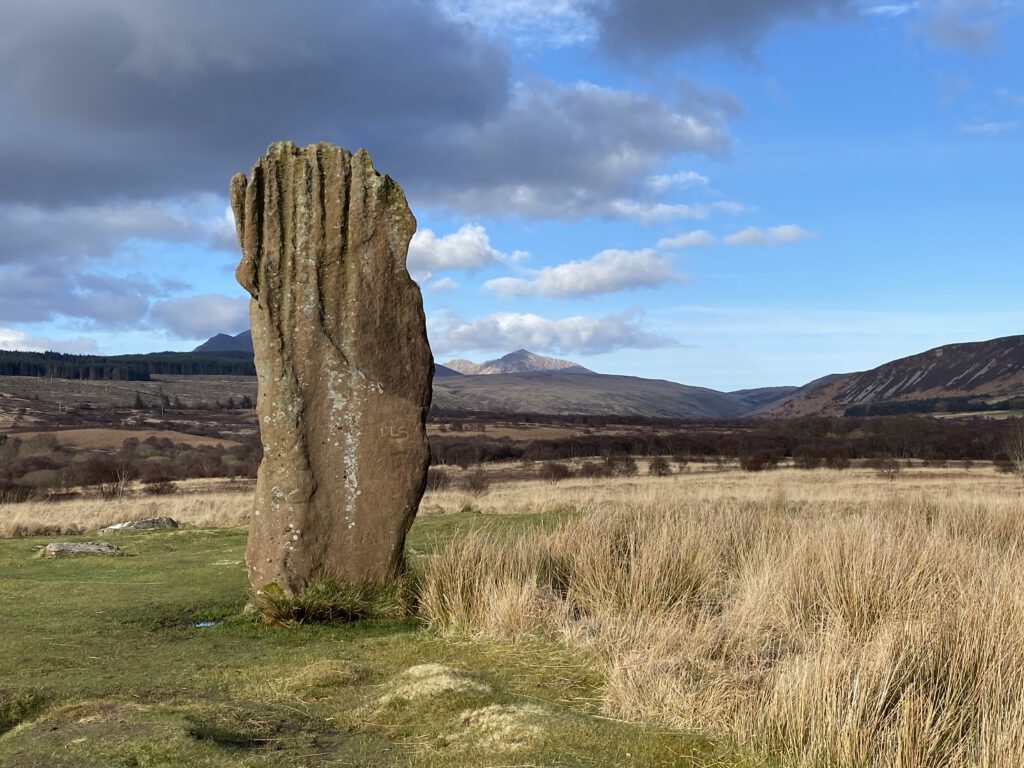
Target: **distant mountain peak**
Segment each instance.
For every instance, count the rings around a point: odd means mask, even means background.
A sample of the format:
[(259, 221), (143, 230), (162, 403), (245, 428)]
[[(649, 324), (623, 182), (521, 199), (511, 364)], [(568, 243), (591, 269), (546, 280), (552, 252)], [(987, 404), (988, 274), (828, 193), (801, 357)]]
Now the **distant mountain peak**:
[(447, 367), (466, 375), (481, 375), (527, 373), (550, 371), (574, 373), (593, 373), (592, 371), (571, 361), (548, 357), (536, 354), (524, 349), (519, 349), (500, 358), (489, 360), (479, 364), (463, 359), (456, 359), (443, 364)]
[(223, 333), (216, 334), (205, 342), (194, 349), (193, 352), (205, 352), (209, 353), (220, 352), (253, 352), (253, 346), (251, 332), (247, 330), (234, 336)]

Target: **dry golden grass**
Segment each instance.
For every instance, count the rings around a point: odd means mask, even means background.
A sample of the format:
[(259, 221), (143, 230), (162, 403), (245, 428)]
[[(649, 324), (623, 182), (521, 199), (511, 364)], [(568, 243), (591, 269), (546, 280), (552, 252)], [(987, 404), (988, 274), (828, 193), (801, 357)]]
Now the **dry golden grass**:
[(181, 525), (200, 527), (231, 527), (247, 523), (252, 501), (252, 491), (204, 491), (202, 482), (181, 483), (186, 492), (168, 496), (153, 497), (138, 495), (129, 495), (119, 499), (104, 499), (99, 497), (77, 498), (57, 502), (37, 501), (14, 504), (0, 504), (0, 538), (31, 535), (76, 534), (95, 530), (118, 522), (165, 516), (171, 517)]
[(589, 649), (606, 670), (605, 711), (615, 717), (652, 720), (740, 738), (800, 766), (1017, 767), (1024, 752), (1024, 504), (1019, 481), (987, 470), (917, 470), (892, 482), (863, 471), (693, 474), (682, 476), (497, 489), (474, 502), (484, 510), (512, 513), (572, 505), (585, 514), (551, 533), (534, 532), (515, 540), (469, 534), (424, 563), (423, 616), (440, 630), (507, 639), (538, 635)]

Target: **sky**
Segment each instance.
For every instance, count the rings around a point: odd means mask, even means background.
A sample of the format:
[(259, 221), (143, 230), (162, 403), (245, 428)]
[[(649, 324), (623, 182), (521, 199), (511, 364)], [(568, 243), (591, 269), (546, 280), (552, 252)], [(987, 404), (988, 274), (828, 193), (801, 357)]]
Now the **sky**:
[(377, 169), (402, 185), (418, 222), (407, 265), (423, 291), (434, 358), (487, 360), (519, 348), (570, 359), (599, 372), (658, 378), (723, 390), (805, 383), (826, 374), (862, 370), (943, 344), (1023, 334), (1024, 0), (421, 0), (146, 0), (0, 0), (0, 348), (108, 354), (190, 349), (218, 332), (237, 333), (247, 328), (247, 296), (232, 277), (240, 255), (226, 195), (231, 175), (249, 169), (272, 141), (325, 142), (369, 150)]

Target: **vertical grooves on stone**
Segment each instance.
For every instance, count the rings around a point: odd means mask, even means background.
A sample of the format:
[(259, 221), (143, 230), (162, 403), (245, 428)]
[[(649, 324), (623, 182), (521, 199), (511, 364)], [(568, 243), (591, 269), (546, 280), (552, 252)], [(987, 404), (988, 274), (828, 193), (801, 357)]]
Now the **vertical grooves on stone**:
[(246, 558), (254, 588), (274, 581), (288, 593), (300, 592), (315, 574), (355, 581), (381, 581), (395, 574), (402, 560), (402, 545), (423, 489), (429, 453), (423, 428), (424, 402), (428, 402), (432, 360), (426, 341), (421, 298), (405, 267), (405, 250), (415, 225), (399, 186), (376, 173), (365, 151), (354, 155), (325, 143), (300, 149), (289, 143), (274, 144), (248, 177), (232, 182), (232, 195), (244, 256), (236, 275), (253, 296), (251, 312), (260, 383), (258, 410), (263, 440), (268, 447), (259, 475), (253, 521)]

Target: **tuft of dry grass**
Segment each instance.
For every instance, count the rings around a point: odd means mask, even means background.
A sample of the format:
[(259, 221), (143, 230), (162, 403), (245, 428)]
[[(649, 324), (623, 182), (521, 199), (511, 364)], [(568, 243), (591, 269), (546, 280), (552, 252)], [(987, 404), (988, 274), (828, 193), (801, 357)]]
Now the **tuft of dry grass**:
[[(738, 738), (799, 766), (1014, 767), (1024, 752), (1024, 612), (1024, 500), (1017, 484), (988, 472), (909, 472), (893, 483), (866, 472), (822, 471), (752, 476), (726, 472), (713, 479), (692, 476), (607, 482), (564, 490), (586, 513), (550, 532), (536, 531), (515, 538), (473, 533), (453, 542), (424, 564), (420, 607), (423, 618), (440, 631), (512, 640), (536, 635), (591, 651), (605, 670), (604, 711), (612, 717), (649, 720)], [(532, 494), (521, 491), (512, 509), (529, 509)], [(557, 493), (548, 484), (536, 494)]]

